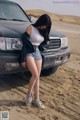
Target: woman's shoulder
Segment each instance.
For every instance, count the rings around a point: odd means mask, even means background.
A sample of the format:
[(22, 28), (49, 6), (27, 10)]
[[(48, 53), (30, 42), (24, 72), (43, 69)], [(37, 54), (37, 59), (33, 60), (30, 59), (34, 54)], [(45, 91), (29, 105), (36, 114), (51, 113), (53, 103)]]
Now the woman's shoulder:
[(26, 31), (30, 36), (32, 32), (32, 25), (29, 25), (26, 29)]

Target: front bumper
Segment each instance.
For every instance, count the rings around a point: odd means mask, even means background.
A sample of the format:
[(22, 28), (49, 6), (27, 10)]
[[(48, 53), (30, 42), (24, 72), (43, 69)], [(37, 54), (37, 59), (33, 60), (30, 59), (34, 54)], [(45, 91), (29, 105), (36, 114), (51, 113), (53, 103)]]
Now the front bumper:
[(24, 71), (24, 68), (21, 67), (18, 61), (19, 61), (19, 53), (14, 54), (16, 53), (7, 52), (9, 53), (5, 52), (4, 53), (0, 53), (0, 74), (4, 74), (11, 73), (21, 72)]
[[(13, 73), (25, 71), (25, 69), (21, 67), (18, 61), (19, 59), (19, 54), (17, 53), (18, 54), (8, 53), (0, 53), (0, 74), (11, 73)], [(61, 50), (54, 52), (41, 53), (43, 59), (42, 68), (43, 69), (55, 66), (58, 66), (63, 64), (68, 61), (68, 60), (70, 56), (70, 51), (67, 47), (67, 49)]]
[(59, 66), (67, 62), (70, 56), (70, 49), (68, 48), (64, 49), (62, 49), (58, 51), (54, 52), (52, 52), (49, 54), (50, 53), (45, 54), (45, 53), (42, 54), (43, 60), (43, 64), (42, 69), (51, 67), (55, 66)]

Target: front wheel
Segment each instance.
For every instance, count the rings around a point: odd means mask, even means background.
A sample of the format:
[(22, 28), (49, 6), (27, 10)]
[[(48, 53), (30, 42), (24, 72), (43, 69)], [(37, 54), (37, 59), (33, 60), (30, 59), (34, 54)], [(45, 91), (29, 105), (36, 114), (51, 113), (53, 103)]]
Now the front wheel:
[(42, 70), (41, 73), (42, 76), (48, 76), (52, 74), (53, 73), (55, 73), (58, 67), (56, 66), (57, 67), (53, 67), (45, 69)]

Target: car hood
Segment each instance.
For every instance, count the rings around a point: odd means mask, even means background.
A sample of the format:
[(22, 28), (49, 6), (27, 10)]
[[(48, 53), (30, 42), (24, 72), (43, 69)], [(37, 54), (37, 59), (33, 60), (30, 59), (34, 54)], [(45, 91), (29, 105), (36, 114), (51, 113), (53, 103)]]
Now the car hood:
[(53, 29), (51, 29), (50, 34), (49, 36), (51, 37), (55, 37), (62, 38), (66, 36), (61, 32), (56, 31)]
[(22, 33), (25, 32), (25, 31), (27, 27), (28, 26), (32, 23), (28, 22), (25, 22), (13, 21), (0, 21), (0, 35), (4, 37), (8, 37), (9, 39), (9, 37), (13, 38), (13, 37), (17, 38), (21, 38)]
[[(33, 23), (27, 22), (13, 21), (9, 21), (1, 20), (0, 23), (0, 36), (4, 37), (13, 38), (21, 38), (22, 33), (24, 33), (27, 27), (28, 26)], [(50, 33), (50, 35), (48, 36), (55, 37), (64, 37), (64, 35), (62, 33), (54, 31), (55, 30), (51, 30)]]

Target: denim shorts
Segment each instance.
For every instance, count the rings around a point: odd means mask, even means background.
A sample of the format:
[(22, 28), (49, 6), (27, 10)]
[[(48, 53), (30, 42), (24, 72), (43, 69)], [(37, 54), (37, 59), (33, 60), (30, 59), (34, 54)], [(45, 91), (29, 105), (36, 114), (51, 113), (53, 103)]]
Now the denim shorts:
[(38, 46), (33, 45), (34, 48), (35, 46), (35, 52), (31, 53), (27, 53), (26, 56), (26, 57), (29, 56), (33, 56), (34, 58), (34, 59), (38, 60), (42, 60), (42, 57), (40, 52)]

